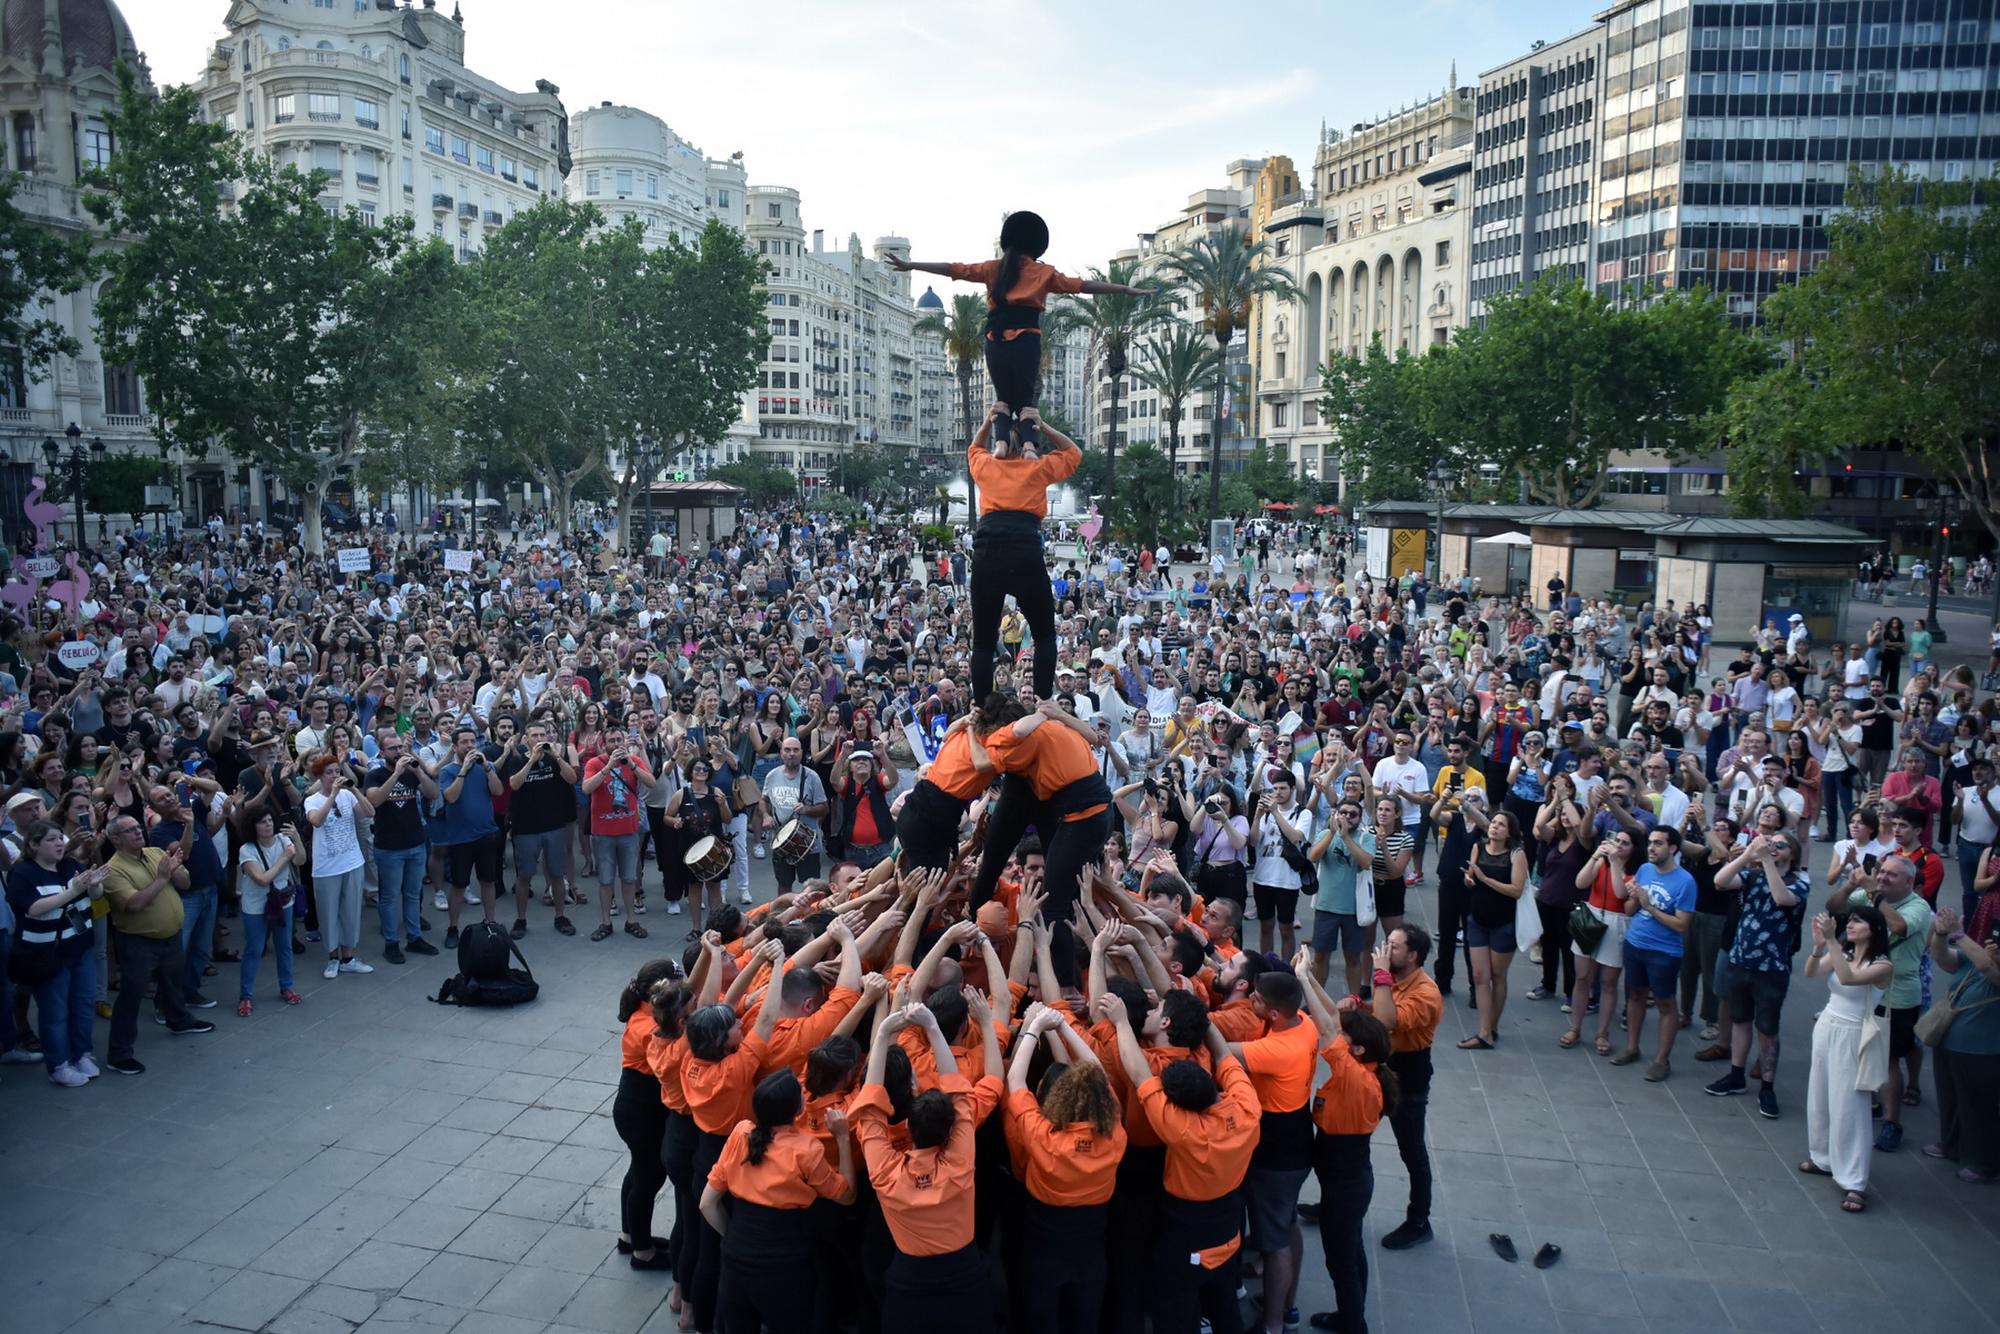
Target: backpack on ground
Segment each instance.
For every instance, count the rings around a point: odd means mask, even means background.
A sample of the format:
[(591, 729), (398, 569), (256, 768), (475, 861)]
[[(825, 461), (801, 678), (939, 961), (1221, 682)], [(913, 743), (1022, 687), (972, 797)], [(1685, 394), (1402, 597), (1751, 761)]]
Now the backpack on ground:
[[(458, 974), (446, 979), (433, 999), (434, 1003), (503, 1008), (535, 1000), (540, 989), (517, 945), (498, 923), (481, 921), (463, 930), (458, 947)], [(512, 960), (519, 960), (520, 968), (509, 967)]]

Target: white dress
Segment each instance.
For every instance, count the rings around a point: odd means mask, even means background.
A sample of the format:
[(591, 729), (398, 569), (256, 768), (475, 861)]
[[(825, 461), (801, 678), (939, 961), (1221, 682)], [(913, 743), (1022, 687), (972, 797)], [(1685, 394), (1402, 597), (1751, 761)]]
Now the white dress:
[(1812, 1163), (1831, 1174), (1840, 1189), (1867, 1192), (1874, 1133), (1871, 1122), (1871, 1093), (1854, 1089), (1864, 1019), (1882, 1000), (1884, 989), (1866, 985), (1854, 986), (1843, 983), (1836, 972), (1827, 973), (1828, 1001), (1816, 1018), (1812, 1034), (1808, 1100), (1808, 1150)]

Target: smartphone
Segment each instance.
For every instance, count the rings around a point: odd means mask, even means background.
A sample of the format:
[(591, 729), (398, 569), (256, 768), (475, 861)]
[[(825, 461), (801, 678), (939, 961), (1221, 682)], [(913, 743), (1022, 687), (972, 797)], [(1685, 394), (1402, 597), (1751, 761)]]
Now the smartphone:
[(78, 813), (77, 827), (80, 832), (87, 832), (92, 829), (93, 819), (92, 811), (86, 809)]
[(1866, 874), (1873, 875), (1878, 869), (1880, 860), (1878, 855), (1870, 853), (1863, 857), (1863, 869)]
[(190, 803), (191, 790), (190, 785), (185, 781), (179, 781), (175, 787), (177, 801), (184, 806)]

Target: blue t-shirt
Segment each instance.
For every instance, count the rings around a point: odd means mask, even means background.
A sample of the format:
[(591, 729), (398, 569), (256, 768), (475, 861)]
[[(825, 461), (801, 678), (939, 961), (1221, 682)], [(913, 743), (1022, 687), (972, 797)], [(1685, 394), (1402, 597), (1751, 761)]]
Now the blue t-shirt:
[[(1663, 873), (1649, 861), (1640, 867), (1634, 877), (1635, 883), (1657, 910), (1670, 914), (1681, 911), (1694, 912), (1697, 895), (1696, 881), (1688, 871), (1678, 866)], [(1663, 925), (1642, 910), (1630, 920), (1626, 940), (1633, 946), (1679, 957), (1683, 953), (1684, 936)]]
[[(1356, 884), (1359, 869), (1352, 860), (1344, 843), (1336, 832), (1317, 868), (1315, 910), (1352, 915), (1357, 912)], [(1372, 831), (1360, 830), (1355, 841), (1372, 853), (1374, 849)]]
[(1741, 873), (1741, 915), (1729, 957), (1731, 967), (1745, 971), (1768, 972), (1789, 972), (1810, 889), (1809, 877), (1796, 870), (1787, 874), (1785, 887), (1798, 900), (1790, 907), (1779, 906), (1771, 895), (1764, 872), (1759, 867)]
[[(443, 841), (447, 845), (471, 843), (497, 832), (491, 794), (486, 783), (485, 764), (473, 766), (456, 800), (445, 803), (442, 821)], [(446, 789), (457, 780), (461, 765), (455, 761), (441, 767), (436, 780), (440, 789)]]
[[(192, 793), (189, 802), (195, 825), (195, 833), (185, 865), (189, 878), (189, 887), (184, 893), (195, 893), (219, 889), (223, 876), (222, 861), (206, 823), (210, 798), (200, 793)], [(186, 826), (178, 820), (159, 820), (148, 833), (147, 842), (149, 846), (165, 849), (180, 843)]]

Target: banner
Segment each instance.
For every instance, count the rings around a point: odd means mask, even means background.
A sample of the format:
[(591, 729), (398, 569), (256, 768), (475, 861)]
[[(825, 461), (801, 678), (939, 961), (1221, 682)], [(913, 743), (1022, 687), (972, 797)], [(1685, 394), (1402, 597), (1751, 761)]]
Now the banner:
[(473, 568), (474, 553), (469, 550), (451, 549), (444, 552), (443, 564), (446, 571), (459, 572), (470, 572)]
[(56, 659), (63, 666), (73, 671), (80, 671), (95, 664), (100, 657), (98, 646), (91, 641), (69, 641), (61, 644), (56, 651)]
[(338, 568), (341, 573), (365, 573), (370, 571), (372, 563), (370, 550), (365, 547), (339, 549), (337, 554)]

